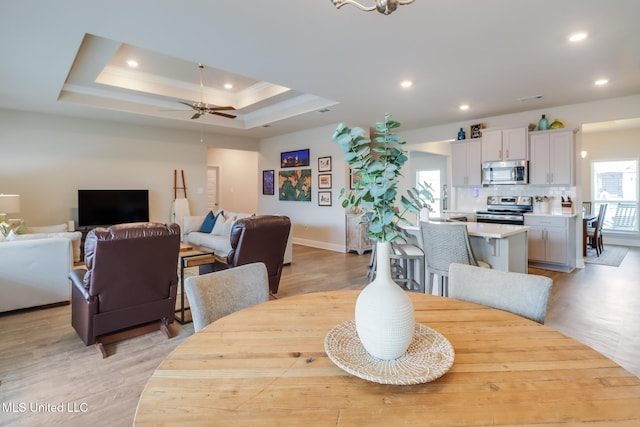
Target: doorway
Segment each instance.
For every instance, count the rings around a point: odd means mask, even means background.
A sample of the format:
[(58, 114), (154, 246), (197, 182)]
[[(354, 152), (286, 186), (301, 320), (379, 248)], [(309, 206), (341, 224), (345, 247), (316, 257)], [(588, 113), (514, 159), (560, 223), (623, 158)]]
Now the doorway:
[(210, 210), (214, 212), (218, 211), (219, 202), (220, 168), (219, 166), (208, 166), (207, 171), (207, 210)]

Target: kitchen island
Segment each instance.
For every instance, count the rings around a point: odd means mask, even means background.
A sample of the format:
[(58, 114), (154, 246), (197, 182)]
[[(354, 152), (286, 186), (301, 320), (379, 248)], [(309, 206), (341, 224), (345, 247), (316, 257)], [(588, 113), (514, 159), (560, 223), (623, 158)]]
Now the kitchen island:
[[(528, 226), (470, 222), (466, 222), (472, 248), (477, 259), (490, 264), (492, 268), (499, 270), (523, 273), (528, 273), (528, 246), (527, 231), (531, 228)], [(402, 226), (408, 233), (415, 238), (418, 245), (422, 248), (422, 238), (419, 226)]]

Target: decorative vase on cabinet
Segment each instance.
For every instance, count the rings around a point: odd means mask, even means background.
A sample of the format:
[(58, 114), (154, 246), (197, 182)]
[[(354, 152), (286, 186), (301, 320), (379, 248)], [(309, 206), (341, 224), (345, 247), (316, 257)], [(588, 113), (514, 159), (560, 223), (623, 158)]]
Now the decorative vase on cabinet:
[(355, 322), (358, 336), (367, 352), (374, 357), (384, 360), (394, 360), (405, 354), (414, 336), (415, 320), (413, 306), (411, 300), (404, 290), (392, 280), (389, 257), (391, 244), (387, 242), (376, 242), (376, 277), (358, 296), (355, 308)]

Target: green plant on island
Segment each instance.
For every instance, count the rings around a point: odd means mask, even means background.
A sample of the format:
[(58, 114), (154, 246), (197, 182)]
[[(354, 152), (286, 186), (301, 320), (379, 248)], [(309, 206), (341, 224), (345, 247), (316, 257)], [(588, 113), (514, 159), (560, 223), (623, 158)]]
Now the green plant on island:
[(407, 195), (400, 196), (401, 211), (395, 206), (401, 169), (408, 159), (406, 152), (402, 147), (406, 142), (391, 132), (400, 127), (400, 123), (390, 119), (391, 115), (387, 113), (384, 117), (384, 122), (377, 123), (375, 129), (377, 135), (373, 140), (373, 145), (363, 129), (358, 127), (351, 128), (342, 123), (337, 126), (332, 138), (345, 154), (344, 159), (350, 166), (353, 173), (361, 175), (361, 179), (355, 183), (354, 190), (348, 191), (344, 188), (339, 191), (343, 208), (362, 209), (366, 217), (365, 221), (369, 226), (369, 237), (380, 242), (394, 242), (400, 235), (395, 225), (400, 221), (410, 224), (403, 216), (409, 212), (418, 215), (421, 209), (431, 210), (430, 203), (434, 201), (431, 184), (421, 183), (407, 191)]

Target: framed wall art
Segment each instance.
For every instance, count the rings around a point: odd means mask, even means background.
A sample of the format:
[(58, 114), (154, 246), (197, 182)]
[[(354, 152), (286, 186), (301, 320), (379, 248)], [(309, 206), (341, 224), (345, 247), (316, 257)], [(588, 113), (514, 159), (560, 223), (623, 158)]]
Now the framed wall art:
[(281, 168), (287, 168), (305, 166), (309, 166), (310, 162), (309, 158), (310, 150), (308, 149), (304, 149), (300, 150), (284, 152), (281, 152)]
[(327, 172), (331, 171), (332, 167), (331, 160), (331, 156), (327, 156), (325, 157), (319, 157), (318, 160), (318, 172)]
[(332, 188), (332, 175), (330, 174), (319, 174), (318, 177), (318, 188), (321, 189), (328, 189)]
[(263, 186), (262, 195), (275, 195), (275, 170), (263, 170), (263, 176), (262, 178), (263, 182)]
[(279, 200), (286, 201), (311, 201), (311, 191), (312, 187), (311, 176), (311, 169), (296, 169), (298, 170), (279, 171)]
[(482, 136), (482, 130), (485, 127), (483, 123), (478, 123), (480, 124), (474, 124), (470, 126), (470, 138), (481, 138)]
[(331, 191), (319, 191), (318, 194), (318, 205), (321, 206), (332, 206), (332, 195)]
[(360, 181), (361, 179), (361, 175), (357, 173), (351, 168), (349, 169), (350, 179), (350, 189), (353, 190), (355, 189), (356, 183)]

